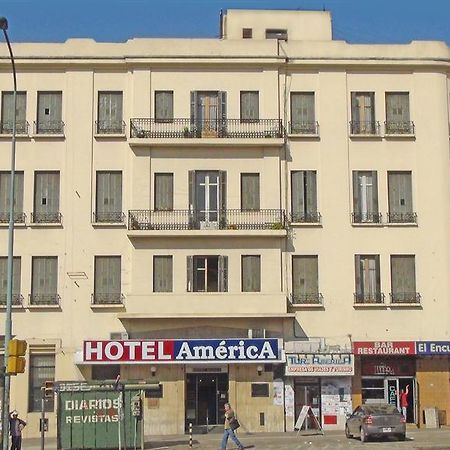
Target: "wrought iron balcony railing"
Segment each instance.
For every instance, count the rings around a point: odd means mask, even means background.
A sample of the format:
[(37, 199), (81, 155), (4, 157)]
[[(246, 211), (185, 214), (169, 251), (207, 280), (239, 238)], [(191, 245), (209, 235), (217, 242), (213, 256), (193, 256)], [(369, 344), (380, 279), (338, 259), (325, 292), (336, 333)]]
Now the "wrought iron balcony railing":
[(291, 213), (290, 216), (290, 222), (293, 223), (321, 223), (321, 213), (317, 212), (311, 212), (307, 213)]
[(323, 296), (321, 293), (315, 292), (311, 292), (313, 293), (291, 293), (290, 300), (291, 298), (291, 303), (294, 305), (323, 305)]
[[(29, 123), (25, 120), (17, 120), (16, 123), (16, 134), (19, 135), (28, 135), (29, 125)], [(3, 121), (1, 122), (0, 123), (0, 133), (9, 135), (13, 133), (13, 125), (12, 121)]]
[(417, 213), (413, 212), (408, 212), (406, 213), (387, 213), (388, 224), (389, 223), (417, 223)]
[(122, 212), (118, 212), (94, 212), (93, 215), (93, 222), (96, 223), (105, 223), (124, 224), (126, 219), (126, 215)]
[[(14, 222), (17, 223), (25, 223), (26, 219), (26, 214), (23, 212), (14, 212)], [(0, 223), (9, 223), (9, 219), (10, 215), (9, 212), (0, 212)]]
[(391, 293), (390, 294), (390, 302), (393, 304), (420, 304), (421, 302), (421, 294), (417, 292), (395, 292)]
[(232, 209), (212, 211), (205, 212), (203, 211), (179, 210), (130, 210), (128, 217), (128, 228), (131, 230), (197, 230), (201, 229), (240, 230), (277, 230), (286, 228), (286, 223), (284, 210), (276, 209), (246, 210)]
[(123, 305), (124, 300), (125, 296), (121, 293), (100, 293), (96, 292), (91, 295), (91, 301), (92, 305)]
[(95, 123), (96, 134), (102, 135), (115, 134), (125, 134), (126, 126), (125, 122), (122, 120), (96, 120)]
[(357, 304), (384, 304), (385, 302), (385, 297), (384, 293), (380, 292), (374, 292), (372, 293), (354, 293), (354, 303)]
[(351, 120), (350, 123), (350, 135), (380, 135), (380, 125), (379, 121), (355, 121)]
[(34, 126), (35, 134), (39, 134), (60, 135), (64, 134), (64, 129), (65, 123), (61, 120), (57, 120), (53, 121), (34, 121)]
[(59, 294), (55, 293), (49, 294), (45, 294), (31, 293), (33, 294), (29, 294), (29, 304), (31, 305), (54, 306), (59, 306), (61, 298)]
[(385, 129), (385, 135), (415, 135), (415, 126), (413, 121), (404, 121), (400, 122), (384, 121)]
[(62, 222), (62, 214), (59, 212), (45, 212), (47, 213), (39, 212), (32, 212), (31, 215), (31, 222), (35, 224), (39, 223), (46, 224), (61, 224)]
[(319, 133), (319, 124), (316, 120), (312, 122), (289, 122), (289, 134), (304, 135), (318, 135)]
[(279, 138), (283, 137), (284, 132), (281, 119), (264, 119), (252, 120), (230, 119), (216, 119), (194, 120), (183, 118), (166, 119), (144, 118), (132, 118), (130, 121), (130, 137), (133, 138), (240, 138)]
[(381, 223), (382, 221), (382, 214), (380, 213), (369, 212), (367, 213), (361, 213), (353, 212), (352, 215), (352, 223)]
[[(12, 306), (22, 306), (24, 298), (23, 297), (21, 294), (14, 294), (13, 292), (12, 299)], [(1, 295), (0, 293), (0, 307), (5, 307), (6, 305), (7, 299), (7, 295), (6, 293), (2, 293)]]

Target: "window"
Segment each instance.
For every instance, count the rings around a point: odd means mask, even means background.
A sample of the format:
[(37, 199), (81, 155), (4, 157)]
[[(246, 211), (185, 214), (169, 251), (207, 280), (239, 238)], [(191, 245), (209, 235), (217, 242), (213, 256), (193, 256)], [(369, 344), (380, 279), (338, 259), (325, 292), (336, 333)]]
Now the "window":
[(226, 134), (227, 104), (227, 93), (222, 91), (207, 91), (203, 92), (197, 91), (191, 91), (191, 107), (190, 122), (192, 127), (191, 132), (193, 132), (195, 137), (220, 137)]
[(228, 256), (187, 256), (187, 292), (228, 292)]
[(317, 304), (321, 303), (321, 295), (319, 294), (318, 281), (318, 258), (316, 255), (298, 256), (297, 255), (292, 257), (292, 303), (297, 304)]
[(241, 173), (241, 210), (245, 210), (256, 211), (260, 209), (260, 177), (258, 173)]
[(389, 211), (388, 218), (390, 223), (415, 223), (417, 219), (416, 215), (413, 211), (412, 200), (412, 191), (411, 172), (388, 172), (389, 205)]
[[(55, 381), (55, 354), (31, 354), (30, 357), (29, 382), (29, 397), (28, 408), (29, 412), (41, 412), (41, 401), (42, 397), (41, 388), (46, 381)], [(54, 411), (54, 396), (45, 401), (45, 411), (50, 412)]]
[(58, 258), (51, 256), (46, 256), (42, 257), (32, 257), (32, 284), (30, 300), (32, 305), (59, 305), (59, 296), (57, 292), (58, 266)]
[(415, 261), (415, 255), (391, 255), (391, 299), (392, 303), (415, 303), (420, 301), (420, 297), (416, 290)]
[(378, 128), (375, 122), (374, 96), (374, 92), (352, 92), (351, 97), (351, 109), (352, 113), (351, 134), (378, 134)]
[(378, 209), (377, 171), (353, 171), (353, 223), (377, 223), (381, 222), (381, 216)]
[[(9, 223), (10, 199), (10, 183), (11, 177), (9, 171), (0, 172), (0, 223)], [(14, 196), (14, 222), (23, 223), (25, 222), (25, 216), (23, 212), (23, 202), (24, 180), (24, 173), (15, 171)]]
[(251, 383), (251, 396), (254, 397), (269, 397), (269, 384), (267, 383)]
[(62, 134), (64, 125), (62, 121), (62, 92), (38, 92), (38, 110), (36, 132), (38, 134)]
[(241, 122), (257, 122), (259, 118), (259, 91), (240, 91), (240, 116)]
[(243, 255), (241, 258), (241, 272), (242, 292), (261, 292), (261, 259), (260, 255)]
[(91, 375), (92, 380), (98, 380), (102, 381), (107, 380), (116, 380), (117, 376), (120, 375), (120, 364), (109, 364), (107, 365), (92, 365), (92, 377)]
[(410, 120), (409, 93), (407, 92), (390, 92), (386, 94), (386, 134), (413, 134), (414, 132), (412, 123)]
[(173, 173), (155, 173), (155, 177), (154, 182), (155, 186), (154, 193), (154, 209), (158, 211), (169, 211), (173, 210)]
[(274, 39), (287, 40), (288, 38), (288, 31), (285, 29), (266, 29), (265, 36), (266, 34), (266, 39)]
[(123, 92), (98, 92), (98, 111), (97, 134), (120, 134), (124, 133), (123, 114)]
[(168, 255), (160, 256), (153, 256), (153, 292), (173, 292), (173, 260), (172, 256)]
[(251, 39), (252, 37), (252, 28), (243, 28), (242, 31), (242, 37), (245, 39)]
[[(13, 130), (13, 121), (14, 117), (13, 113), (14, 109), (14, 99), (13, 92), (2, 92), (2, 102), (1, 125), (1, 134), (12, 134)], [(17, 92), (16, 101), (16, 134), (28, 134), (28, 124), (26, 120), (26, 92)]]
[(173, 109), (173, 91), (155, 91), (155, 120), (163, 122), (166, 121), (173, 121), (174, 116)]
[(293, 171), (291, 174), (291, 185), (292, 193), (291, 200), (292, 216), (291, 218), (292, 222), (303, 223), (320, 223), (320, 215), (317, 210), (317, 180), (316, 171)]
[(94, 283), (94, 287), (93, 304), (122, 304), (121, 283), (121, 256), (95, 256)]
[(381, 292), (380, 281), (380, 268), (379, 255), (355, 255), (355, 283), (356, 287), (355, 302), (358, 303), (384, 303), (384, 297)]
[(122, 171), (98, 171), (96, 179), (96, 203), (95, 222), (118, 223), (123, 223), (122, 200)]
[[(21, 257), (14, 257), (13, 260), (12, 300), (12, 305), (22, 305), (22, 297), (20, 293), (21, 283)], [(8, 257), (0, 257), (0, 305), (6, 305), (7, 289), (7, 265)]]
[(315, 96), (314, 92), (291, 92), (291, 116), (290, 133), (295, 134), (317, 134), (318, 131), (315, 116)]
[(60, 173), (55, 171), (50, 172), (35, 172), (35, 186), (34, 209), (32, 216), (32, 223), (61, 223), (61, 215), (59, 211), (60, 179)]

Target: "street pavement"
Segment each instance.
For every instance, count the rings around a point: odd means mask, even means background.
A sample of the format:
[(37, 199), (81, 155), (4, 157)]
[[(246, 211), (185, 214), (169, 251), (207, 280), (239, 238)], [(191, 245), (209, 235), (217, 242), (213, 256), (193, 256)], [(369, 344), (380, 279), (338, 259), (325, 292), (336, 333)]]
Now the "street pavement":
[[(369, 442), (362, 444), (358, 439), (347, 439), (343, 432), (326, 432), (324, 436), (320, 435), (307, 435), (294, 433), (256, 433), (252, 434), (238, 433), (239, 438), (246, 449), (263, 450), (304, 450), (308, 449), (335, 450), (343, 450), (347, 449), (358, 450), (425, 450), (429, 449), (438, 450), (450, 450), (450, 426), (436, 430), (412, 430), (407, 432), (407, 440), (403, 442), (394, 440)], [(160, 450), (189, 450), (189, 438), (186, 434), (177, 436), (159, 436), (146, 438), (145, 449)], [(216, 432), (211, 434), (193, 436), (193, 449), (204, 450), (219, 450), (222, 436)], [(25, 439), (22, 446), (22, 450), (41, 450), (39, 439)], [(56, 450), (56, 439), (46, 439), (45, 450)], [(229, 442), (227, 450), (235, 449), (235, 445)]]

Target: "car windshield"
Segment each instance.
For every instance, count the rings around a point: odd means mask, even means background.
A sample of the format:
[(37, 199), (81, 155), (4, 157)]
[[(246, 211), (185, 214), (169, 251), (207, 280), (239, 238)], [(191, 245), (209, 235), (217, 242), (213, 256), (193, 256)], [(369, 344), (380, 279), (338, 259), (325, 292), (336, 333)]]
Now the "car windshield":
[(366, 414), (376, 415), (395, 414), (400, 414), (396, 407), (394, 405), (386, 404), (374, 404), (370, 405), (364, 405), (363, 409)]

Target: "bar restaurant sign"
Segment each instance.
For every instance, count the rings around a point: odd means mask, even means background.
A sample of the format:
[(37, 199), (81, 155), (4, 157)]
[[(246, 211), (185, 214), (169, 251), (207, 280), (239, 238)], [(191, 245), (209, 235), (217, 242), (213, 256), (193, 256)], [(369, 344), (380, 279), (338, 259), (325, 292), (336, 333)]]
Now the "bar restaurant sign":
[(298, 353), (294, 354), (286, 354), (286, 376), (349, 376), (354, 375), (354, 359), (352, 354), (348, 353), (332, 353), (328, 354), (322, 353)]
[(213, 339), (191, 340), (124, 340), (114, 341), (88, 340), (83, 342), (83, 363), (94, 364), (108, 364), (112, 363), (135, 364), (149, 363), (155, 364), (219, 362), (234, 363), (283, 362), (281, 358), (281, 351), (278, 345), (278, 339)]

